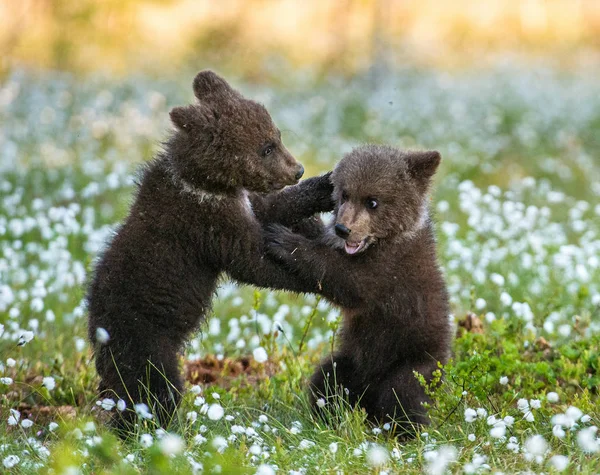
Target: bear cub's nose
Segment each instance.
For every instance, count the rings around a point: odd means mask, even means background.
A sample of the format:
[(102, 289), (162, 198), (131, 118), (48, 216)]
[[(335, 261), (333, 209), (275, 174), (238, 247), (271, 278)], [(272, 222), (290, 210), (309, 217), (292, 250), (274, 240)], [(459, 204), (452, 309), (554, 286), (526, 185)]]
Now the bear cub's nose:
[(337, 223), (334, 227), (336, 234), (340, 237), (344, 239), (346, 239), (349, 235), (351, 231), (351, 230), (344, 225), (340, 223)]
[(296, 180), (298, 180), (303, 176), (304, 172), (304, 168), (301, 164), (299, 170), (296, 174), (295, 177)]

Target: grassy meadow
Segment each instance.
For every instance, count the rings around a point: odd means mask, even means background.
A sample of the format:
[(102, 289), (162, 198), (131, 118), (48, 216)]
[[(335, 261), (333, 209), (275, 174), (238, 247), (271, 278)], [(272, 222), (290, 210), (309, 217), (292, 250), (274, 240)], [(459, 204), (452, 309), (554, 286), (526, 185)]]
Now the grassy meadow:
[(189, 386), (177, 418), (170, 427), (157, 427), (154, 419), (140, 410), (139, 429), (124, 443), (105, 428), (106, 412), (119, 410), (117, 401), (96, 399), (97, 380), (86, 332), (85, 283), (96, 256), (126, 214), (133, 193), (136, 167), (154, 154), (169, 131), (168, 109), (191, 101), (191, 73), (160, 81), (139, 75), (112, 80), (97, 74), (78, 78), (67, 73), (13, 69), (0, 84), (0, 472), (64, 474), (205, 473), (311, 474), (326, 473), (600, 473), (600, 245), (600, 82), (591, 70), (562, 71), (508, 65), (488, 70), (450, 73), (412, 69), (362, 74), (350, 79), (282, 69), (280, 85), (269, 87), (232, 80), (236, 86), (269, 108), (290, 151), (307, 167), (307, 177), (330, 169), (354, 145), (370, 142), (440, 150), (443, 157), (431, 203), (437, 225), (440, 259), (446, 275), (457, 332), (453, 356), (430, 409), (433, 423), (410, 441), (390, 437), (390, 426), (367, 426), (361, 410), (340, 406), (332, 428), (310, 417), (304, 386), (318, 360), (332, 348), (340, 322), (339, 311), (322, 299), (242, 287), (224, 279), (205, 327), (190, 342), (182, 360)]

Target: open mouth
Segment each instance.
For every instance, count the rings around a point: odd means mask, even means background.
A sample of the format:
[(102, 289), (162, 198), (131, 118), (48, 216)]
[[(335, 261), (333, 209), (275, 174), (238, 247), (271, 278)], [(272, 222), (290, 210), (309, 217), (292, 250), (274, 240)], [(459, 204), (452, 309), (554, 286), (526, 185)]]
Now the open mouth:
[(356, 244), (348, 242), (347, 240), (345, 243), (345, 249), (346, 253), (351, 255), (356, 254), (364, 250), (366, 246), (366, 238)]

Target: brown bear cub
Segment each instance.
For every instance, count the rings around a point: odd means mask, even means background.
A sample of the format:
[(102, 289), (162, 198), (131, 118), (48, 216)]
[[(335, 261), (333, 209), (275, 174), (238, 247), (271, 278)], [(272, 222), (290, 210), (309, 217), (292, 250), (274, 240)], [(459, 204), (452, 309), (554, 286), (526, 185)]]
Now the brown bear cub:
[(298, 182), (304, 170), (282, 144), (280, 132), (263, 106), (244, 97), (214, 72), (204, 71), (196, 76), (192, 87), (199, 103), (173, 109), (170, 114), (176, 130), (166, 143), (164, 149), (143, 171), (137, 195), (128, 215), (97, 264), (88, 290), (89, 336), (94, 346), (97, 370), (101, 380), (99, 387), (101, 397), (121, 398), (129, 408), (112, 421), (118, 428), (130, 428), (135, 418), (133, 403), (145, 402), (163, 424), (169, 422), (178, 404), (183, 386), (177, 359), (191, 333), (196, 330), (209, 310), (219, 277), (223, 272), (240, 281), (264, 287), (275, 286), (303, 292), (307, 286), (280, 265), (263, 256), (262, 224), (272, 222), (298, 227), (308, 235), (319, 234), (320, 220), (300, 221), (318, 212), (330, 210), (333, 206), (331, 195), (333, 188), (327, 175), (306, 180), (279, 193), (266, 194)]
[(434, 230), (428, 214), (427, 195), (431, 179), (442, 158), (437, 151), (401, 151), (388, 146), (367, 145), (356, 149), (342, 159), (333, 172), (335, 216), (330, 233), (317, 240), (309, 240), (280, 226), (272, 225), (267, 236), (269, 254), (309, 283), (318, 283), (319, 293), (342, 308), (343, 320), (339, 348), (324, 360), (310, 380), (312, 403), (316, 413), (326, 416), (329, 402), (341, 394), (353, 405), (358, 404), (365, 409), (370, 420), (379, 423), (393, 419), (402, 431), (412, 432), (415, 425), (429, 423), (422, 404), (429, 399), (412, 372), (420, 372), (429, 382), (439, 362), (446, 362), (450, 352), (451, 330), (447, 290), (437, 262)]

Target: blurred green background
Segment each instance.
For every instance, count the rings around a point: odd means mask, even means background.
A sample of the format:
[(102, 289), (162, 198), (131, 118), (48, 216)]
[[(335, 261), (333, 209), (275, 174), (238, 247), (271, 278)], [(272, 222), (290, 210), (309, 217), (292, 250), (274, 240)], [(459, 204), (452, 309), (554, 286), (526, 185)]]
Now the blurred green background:
[(598, 61), (600, 44), (600, 3), (596, 0), (455, 0), (448, 2), (433, 0), (222, 0), (0, 0), (0, 46), (1, 70), (27, 65), (80, 72), (105, 71), (112, 74), (139, 72), (164, 76), (186, 69), (196, 69), (209, 66), (250, 79), (286, 79), (277, 75), (277, 63), (284, 62), (294, 67), (309, 67), (319, 72), (352, 73), (376, 64), (399, 66), (407, 63), (448, 68), (479, 66), (514, 56), (530, 61), (535, 58), (549, 59), (565, 68)]

